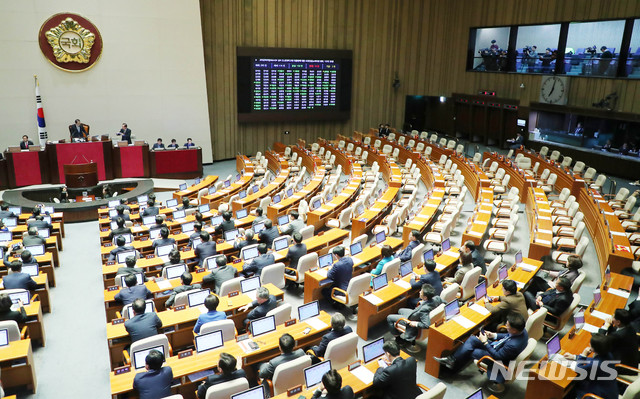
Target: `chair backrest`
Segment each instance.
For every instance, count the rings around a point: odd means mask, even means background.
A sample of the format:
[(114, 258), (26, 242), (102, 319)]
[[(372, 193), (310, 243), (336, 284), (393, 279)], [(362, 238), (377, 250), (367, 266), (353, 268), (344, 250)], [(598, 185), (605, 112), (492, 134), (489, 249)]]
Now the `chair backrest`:
[(12, 320), (9, 320), (5, 321), (1, 321), (0, 324), (0, 330), (7, 329), (8, 331), (8, 340), (9, 342), (18, 341), (21, 339), (21, 335), (19, 327), (17, 322)]
[(317, 152), (319, 148), (319, 144), (317, 143), (312, 143), (311, 148), (312, 152)]
[(388, 138), (390, 140), (394, 140), (396, 138), (396, 134), (392, 132), (393, 133), (389, 133)]
[(284, 278), (285, 263), (279, 262), (272, 265), (267, 266), (263, 268), (260, 277), (261, 285), (265, 285), (270, 283), (277, 287), (281, 289), (285, 287), (285, 276)]
[(460, 285), (461, 287), (461, 299), (465, 300), (475, 295), (475, 287), (478, 283), (479, 279), (482, 269), (476, 266), (470, 271), (465, 274), (463, 279)]
[(359, 242), (361, 244), (361, 248), (365, 248), (366, 247), (366, 243), (368, 239), (368, 235), (367, 234), (363, 234), (351, 240), (351, 245), (352, 245)]
[(497, 256), (497, 257), (493, 259), (486, 269), (486, 274), (487, 284), (491, 286), (494, 282), (498, 280), (498, 275), (499, 267), (502, 261), (502, 257), (501, 256)]
[(435, 143), (437, 140), (438, 135), (436, 133), (432, 133), (430, 137), (429, 136), (429, 140), (431, 143)]
[(447, 388), (447, 386), (442, 382), (438, 382), (434, 387), (416, 397), (416, 399), (443, 399), (445, 395)]
[(525, 327), (525, 331), (526, 330), (530, 339), (539, 340), (544, 334), (544, 322), (547, 314), (547, 310), (545, 307), (541, 307), (528, 317)]
[(369, 136), (365, 137), (364, 136), (363, 143), (363, 144), (368, 145), (371, 143), (371, 137)]
[(418, 152), (422, 152), (424, 150), (425, 146), (425, 144), (421, 142), (420, 142), (416, 145), (415, 150)]
[(449, 140), (447, 143), (447, 148), (450, 149), (454, 149), (456, 145), (456, 141), (454, 140)]
[(223, 331), (222, 332), (223, 338), (223, 342), (234, 340), (237, 332), (233, 320), (229, 319), (224, 319), (226, 320), (221, 320), (209, 322), (202, 325), (200, 331), (200, 335), (219, 330)]
[(353, 208), (352, 207), (348, 207), (341, 211), (341, 212), (339, 216), (339, 227), (342, 228), (349, 226)]
[(283, 324), (287, 321), (291, 319), (291, 314), (292, 308), (291, 304), (287, 303), (283, 303), (278, 306), (267, 313), (266, 316), (274, 316), (276, 326)]
[(635, 206), (637, 199), (637, 197), (635, 196), (630, 196), (627, 200), (623, 209), (625, 212), (630, 213), (631, 211)]
[(459, 291), (460, 286), (456, 283), (454, 283), (444, 288), (440, 295), (444, 303), (448, 303), (457, 298), (457, 294)]
[(594, 186), (596, 186), (600, 188), (603, 186), (606, 180), (606, 176), (604, 174), (600, 174), (596, 179), (594, 183)]
[(575, 254), (581, 257), (582, 257), (589, 243), (589, 239), (586, 237), (582, 237), (578, 243), (576, 247)]
[(279, 365), (275, 370), (272, 382), (273, 382), (274, 397), (285, 392), (290, 388), (298, 385), (302, 385), (305, 383), (304, 376), (304, 368), (311, 366), (311, 357), (306, 355), (294, 360)]
[(550, 173), (550, 169), (545, 169), (540, 176), (540, 180), (544, 182), (545, 181), (548, 179), (551, 172)]
[(428, 137), (428, 132), (424, 131), (420, 132), (420, 139), (422, 140), (426, 140)]
[[(354, 154), (357, 158), (358, 157), (362, 154), (362, 147), (355, 147), (355, 151)], [(354, 147), (355, 146), (351, 143), (349, 143), (348, 147), (347, 145), (347, 150), (349, 151), (353, 151)]]
[(367, 273), (362, 274), (351, 278), (346, 291), (348, 296), (346, 306), (353, 306), (357, 304), (359, 296), (370, 288), (371, 274)]
[(576, 308), (580, 301), (580, 296), (578, 293), (574, 293), (573, 296), (573, 300), (569, 307), (558, 317), (558, 330), (561, 330), (569, 319), (573, 314)]
[(317, 266), (318, 260), (318, 252), (311, 252), (299, 258), (298, 263), (298, 278), (297, 283), (301, 283), (305, 281), (304, 280), (305, 272)]
[(391, 153), (393, 147), (391, 145), (387, 144), (386, 143), (383, 147), (382, 152), (383, 154), (387, 155)]
[(314, 226), (312, 225), (308, 225), (301, 229), (300, 228), (300, 233), (302, 236), (303, 241), (312, 238), (314, 235)]
[(567, 168), (571, 165), (572, 159), (572, 158), (568, 156), (564, 156), (561, 165), (563, 168)]
[(383, 266), (382, 273), (386, 273), (388, 281), (392, 281), (391, 280), (399, 275), (400, 261), (399, 257), (388, 262)]
[(559, 159), (560, 155), (559, 151), (555, 150), (551, 152), (550, 160), (555, 161), (557, 161)]
[(398, 144), (403, 145), (404, 145), (405, 141), (405, 136), (400, 136), (397, 140)]
[(421, 243), (412, 250), (411, 256), (411, 260), (412, 268), (416, 268), (419, 265), (423, 263), (423, 259), (422, 259), (424, 251), (425, 251), (425, 245)]
[(214, 385), (209, 387), (206, 392), (205, 399), (229, 399), (233, 395), (248, 389), (250, 384), (246, 378), (238, 378), (233, 380), (219, 384)]
[(381, 140), (377, 139), (374, 142), (374, 148), (379, 148), (381, 144)]
[(557, 180), (557, 176), (555, 173), (551, 173), (548, 180), (546, 184), (550, 186), (551, 186), (552, 190)]
[(586, 273), (582, 270), (578, 270), (578, 275), (572, 284), (571, 288), (572, 292), (579, 292), (580, 289), (586, 277)]
[[(523, 351), (516, 357), (515, 362), (516, 369), (520, 363), (529, 359), (533, 353), (537, 343), (537, 340), (530, 338), (529, 337), (527, 345)], [(514, 372), (513, 373), (509, 373), (506, 382), (512, 382), (517, 377), (518, 373)]]
[[(588, 167), (583, 176), (584, 179), (589, 180), (593, 179), (596, 173), (596, 169), (592, 168), (594, 167)], [(576, 167), (578, 164), (577, 162)], [(575, 170), (575, 167), (574, 168)]]
[(507, 154), (506, 158), (510, 159), (511, 158), (512, 158), (514, 151), (513, 149), (510, 149)]
[(331, 367), (338, 370), (347, 366), (357, 360), (357, 352), (358, 336), (356, 332), (352, 332), (343, 336), (330, 341), (326, 349), (324, 358), (331, 360)]
[(545, 146), (542, 146), (540, 150), (540, 155), (544, 157), (548, 154), (549, 148)]
[(497, 162), (493, 161), (490, 166), (489, 171), (489, 172), (494, 173), (498, 170), (499, 166), (499, 164)]
[(239, 291), (241, 290), (241, 286), (240, 281), (244, 279), (244, 277), (237, 277), (226, 281), (222, 283), (220, 287), (220, 292), (217, 294), (222, 297), (227, 295), (231, 292), (235, 291)]
[(622, 397), (622, 399), (637, 399), (640, 395), (640, 377), (627, 387)]
[(158, 334), (137, 341), (131, 344), (130, 351), (128, 352), (132, 354), (132, 363), (133, 361), (133, 354), (138, 351), (153, 348), (159, 346), (163, 346), (165, 359), (171, 356), (169, 345), (168, 337), (164, 334)]
[(576, 173), (581, 173), (585, 166), (585, 163), (581, 161), (577, 161), (574, 166), (573, 168), (573, 172)]
[(432, 152), (432, 147), (430, 146), (426, 146), (424, 152), (425, 157), (428, 159), (430, 159), (430, 156)]

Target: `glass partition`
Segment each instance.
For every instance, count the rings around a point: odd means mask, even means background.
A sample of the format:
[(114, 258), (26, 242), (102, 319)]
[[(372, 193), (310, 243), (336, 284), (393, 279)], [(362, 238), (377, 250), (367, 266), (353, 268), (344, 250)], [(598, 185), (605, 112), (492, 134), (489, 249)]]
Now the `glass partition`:
[(473, 70), (480, 71), (498, 71), (507, 72), (507, 50), (509, 42), (510, 31), (510, 27), (498, 27), (496, 28), (479, 28), (475, 30), (476, 36), (474, 51)]
[(567, 43), (565, 51), (565, 59), (564, 72), (568, 75), (601, 76), (616, 76), (618, 58), (625, 25), (625, 20), (615, 21), (579, 22), (569, 24)]
[(640, 79), (640, 19), (636, 19), (633, 25), (633, 29), (630, 43), (630, 47), (628, 59), (626, 65), (626, 72), (627, 77), (636, 79)]
[(542, 25), (524, 26), (518, 27), (516, 46), (517, 55), (516, 58), (516, 72), (523, 73), (552, 73), (555, 66), (555, 59), (552, 59), (553, 51), (557, 51), (561, 26), (560, 24), (553, 24), (551, 25)]

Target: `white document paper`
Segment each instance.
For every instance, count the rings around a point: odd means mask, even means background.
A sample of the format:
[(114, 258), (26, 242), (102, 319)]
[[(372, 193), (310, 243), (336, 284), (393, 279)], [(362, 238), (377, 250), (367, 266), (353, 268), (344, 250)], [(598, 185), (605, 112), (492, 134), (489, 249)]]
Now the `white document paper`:
[(585, 323), (582, 328), (583, 329), (593, 334), (598, 332), (599, 331), (599, 327), (586, 323)]
[(310, 325), (313, 329), (318, 330), (322, 330), (329, 326), (327, 324), (316, 317), (312, 317), (303, 321)]
[(470, 306), (470, 309), (484, 316), (490, 314), (490, 311), (488, 310), (484, 307), (474, 303), (474, 304)]
[(453, 251), (449, 250), (445, 252), (444, 251), (444, 255), (450, 256), (456, 258), (460, 257), (459, 256), (459, 253), (457, 251)]
[(246, 292), (245, 295), (249, 297), (252, 300), (250, 301), (255, 301), (256, 299), (257, 290), (251, 290), (253, 291)]
[(603, 320), (605, 320), (608, 318), (612, 317), (611, 315), (595, 310), (592, 313), (591, 311), (591, 316), (593, 316)]
[(410, 283), (404, 280), (399, 280), (394, 283), (404, 289), (410, 289), (411, 287)]
[(358, 258), (354, 256), (350, 258), (352, 259), (352, 260), (354, 264), (355, 265), (361, 264), (364, 262)]
[(160, 289), (165, 290), (173, 289), (172, 288), (172, 286), (171, 281), (167, 280), (162, 280), (164, 281), (157, 281), (156, 283)]
[(327, 276), (328, 271), (328, 267), (324, 267), (326, 268), (319, 269), (315, 272), (324, 278), (328, 277)]
[(377, 305), (383, 302), (383, 300), (375, 295), (374, 294), (370, 294), (365, 296), (364, 297), (364, 298), (374, 305)]
[(525, 284), (519, 281), (515, 281), (515, 282), (517, 286), (517, 288), (521, 289), (524, 288)]
[(630, 294), (630, 293), (625, 291), (611, 288), (609, 288), (606, 292), (610, 294), (616, 295), (624, 298), (628, 298)]
[(518, 267), (522, 268), (524, 270), (531, 272), (537, 269), (537, 267), (535, 266), (530, 265), (523, 262), (522, 261), (519, 265), (518, 263)]
[(541, 239), (536, 239), (535, 242), (541, 244), (546, 245), (550, 245), (551, 243), (550, 241)]
[(369, 370), (365, 367), (364, 366), (360, 366), (350, 372), (365, 384), (367, 385), (373, 383), (374, 373)]
[(440, 271), (444, 270), (446, 266), (442, 264), (436, 263), (436, 271), (440, 272)]
[(451, 319), (457, 323), (461, 326), (466, 329), (474, 328), (476, 324), (468, 319), (461, 315), (458, 315)]

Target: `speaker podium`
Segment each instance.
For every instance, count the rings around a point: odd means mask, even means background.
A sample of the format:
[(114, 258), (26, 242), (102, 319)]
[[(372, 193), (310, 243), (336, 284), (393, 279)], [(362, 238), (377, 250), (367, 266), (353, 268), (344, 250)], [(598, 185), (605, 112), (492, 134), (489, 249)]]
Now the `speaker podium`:
[(89, 187), (98, 186), (98, 172), (97, 163), (93, 162), (88, 163), (76, 164), (67, 164), (63, 165), (66, 184), (69, 188)]

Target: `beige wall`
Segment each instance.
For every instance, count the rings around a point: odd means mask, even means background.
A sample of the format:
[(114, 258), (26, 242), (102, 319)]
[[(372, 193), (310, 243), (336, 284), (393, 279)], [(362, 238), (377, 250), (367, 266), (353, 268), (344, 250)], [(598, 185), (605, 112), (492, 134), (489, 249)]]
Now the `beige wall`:
[[(0, 136), (0, 147), (17, 144), (22, 134), (37, 137), (33, 75), (38, 74), (49, 138), (53, 140), (68, 137), (68, 126), (76, 117), (91, 125), (91, 134), (115, 134), (120, 128), (122, 122), (126, 122), (137, 137), (153, 142), (160, 136), (167, 141), (174, 136), (183, 145), (188, 135), (203, 148), (203, 162), (211, 162), (210, 132), (205, 79), (199, 0), (83, 0), (19, 0), (0, 0), (0, 88), (0, 118), (2, 125)], [(81, 73), (68, 73), (55, 68), (42, 55), (37, 42), (38, 32), (42, 23), (52, 15), (62, 12), (70, 12), (80, 14), (95, 24), (101, 33), (105, 47), (101, 58), (92, 69)]]
[[(405, 95), (450, 95), (455, 92), (473, 94), (482, 89), (497, 90), (499, 97), (519, 99), (524, 106), (539, 98), (540, 76), (465, 72), (469, 27), (540, 23), (573, 20), (629, 17), (640, 15), (640, 1), (634, 0), (309, 0), (201, 0), (202, 22), (214, 159), (230, 158), (239, 152), (251, 154), (265, 149), (275, 141), (292, 143), (299, 137), (314, 141), (317, 136), (332, 137), (336, 134), (365, 129), (387, 121), (399, 127), (403, 122)], [(235, 70), (235, 50), (237, 46), (291, 47), (350, 49), (354, 52), (351, 120), (345, 122), (250, 124), (238, 124), (236, 113)], [(640, 82), (616, 79), (572, 78), (569, 105), (589, 107), (591, 103), (616, 90), (620, 96), (618, 107), (623, 112), (640, 112)], [(397, 70), (401, 83), (399, 90), (392, 89), (392, 81)], [(291, 136), (282, 135), (283, 130), (291, 130)], [(522, 82), (526, 89), (518, 88)]]

